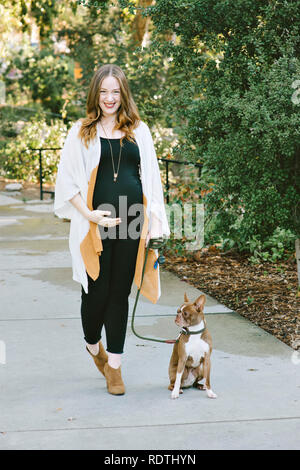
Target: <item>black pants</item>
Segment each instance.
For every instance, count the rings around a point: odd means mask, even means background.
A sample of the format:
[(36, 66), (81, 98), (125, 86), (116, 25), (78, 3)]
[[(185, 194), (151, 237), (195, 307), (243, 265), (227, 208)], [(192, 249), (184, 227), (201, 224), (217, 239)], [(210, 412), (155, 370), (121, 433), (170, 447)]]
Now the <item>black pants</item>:
[[(101, 338), (101, 333), (104, 325), (105, 328), (108, 352), (119, 354), (123, 353), (128, 317), (129, 303), (128, 298), (130, 294), (135, 271), (136, 261), (140, 238), (134, 239), (129, 237), (122, 239), (119, 238), (119, 225), (117, 228), (117, 238), (113, 239), (109, 238), (102, 239), (103, 249), (100, 256), (100, 273), (98, 278), (94, 282), (88, 274), (88, 293), (86, 294), (82, 286), (81, 291), (81, 318), (85, 341), (90, 344), (96, 344)], [(100, 234), (102, 234), (103, 227), (100, 227)], [(111, 228), (105, 230), (107, 234)]]

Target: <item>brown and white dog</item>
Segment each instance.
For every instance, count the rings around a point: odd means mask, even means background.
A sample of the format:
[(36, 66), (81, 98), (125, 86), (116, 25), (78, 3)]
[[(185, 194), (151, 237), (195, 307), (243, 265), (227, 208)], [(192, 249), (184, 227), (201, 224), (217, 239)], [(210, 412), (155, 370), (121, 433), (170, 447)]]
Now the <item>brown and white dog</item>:
[[(168, 389), (172, 391), (171, 397), (174, 399), (178, 398), (180, 393), (183, 393), (181, 388), (186, 388), (194, 386), (200, 390), (205, 390), (209, 398), (217, 398), (217, 395), (212, 391), (210, 383), (210, 371), (211, 363), (210, 359), (212, 350), (212, 339), (210, 334), (207, 329), (203, 311), (206, 298), (204, 294), (199, 296), (194, 303), (189, 301), (185, 292), (184, 297), (184, 303), (177, 311), (175, 323), (183, 329), (178, 341), (174, 345), (172, 354), (169, 365), (169, 374), (170, 384)], [(204, 384), (198, 383), (204, 379)]]

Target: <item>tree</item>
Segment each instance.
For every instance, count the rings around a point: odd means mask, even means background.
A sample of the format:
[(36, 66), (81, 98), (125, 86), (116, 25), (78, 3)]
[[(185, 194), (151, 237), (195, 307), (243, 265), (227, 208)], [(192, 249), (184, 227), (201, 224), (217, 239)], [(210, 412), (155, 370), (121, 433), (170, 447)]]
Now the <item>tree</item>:
[(114, 63), (120, 66), (125, 72), (131, 88), (134, 98), (137, 103), (142, 119), (146, 119), (149, 123), (153, 122), (165, 124), (165, 105), (164, 96), (161, 92), (164, 83), (168, 82), (169, 66), (159, 54), (150, 55), (146, 46), (151, 35), (153, 26), (149, 19), (143, 17), (142, 13), (148, 5), (153, 2), (146, 0), (139, 0), (136, 5), (139, 9), (137, 15), (131, 13), (116, 0), (102, 3), (100, 8), (81, 5), (78, 9), (78, 21), (61, 28), (59, 33), (60, 37), (67, 37), (71, 55), (74, 60), (79, 63), (82, 70), (82, 76), (77, 83), (78, 97), (81, 102), (83, 113), (84, 111), (88, 86), (95, 70), (101, 65), (107, 63)]
[[(157, 0), (147, 11), (155, 26), (152, 47), (166, 57), (171, 57), (186, 79), (175, 101), (171, 92), (169, 106), (173, 109), (174, 123), (181, 123), (190, 145), (194, 145), (194, 160), (203, 162), (203, 182), (213, 183), (213, 191), (207, 193), (205, 200), (207, 214), (216, 214), (215, 225), (222, 237), (228, 239), (240, 249), (248, 249), (250, 241), (255, 237), (262, 242), (272, 235), (277, 228), (292, 231), (299, 239), (300, 231), (300, 210), (299, 206), (300, 172), (299, 100), (291, 98), (296, 94), (295, 84), (300, 75), (300, 35), (299, 0), (287, 0), (283, 2), (272, 0), (198, 0), (191, 2), (180, 0)], [(175, 41), (159, 41), (155, 33), (175, 33)]]

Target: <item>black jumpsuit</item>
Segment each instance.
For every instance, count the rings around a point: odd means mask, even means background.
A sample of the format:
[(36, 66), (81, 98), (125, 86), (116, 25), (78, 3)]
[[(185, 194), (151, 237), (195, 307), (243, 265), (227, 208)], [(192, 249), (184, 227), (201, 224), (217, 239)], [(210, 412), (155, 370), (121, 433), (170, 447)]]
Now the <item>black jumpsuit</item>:
[[(100, 257), (100, 275), (94, 282), (88, 275), (88, 295), (81, 287), (81, 317), (85, 341), (90, 344), (96, 344), (101, 338), (101, 332), (104, 324), (106, 334), (107, 352), (122, 354), (124, 346), (128, 316), (129, 303), (128, 299), (134, 277), (137, 254), (143, 222), (143, 198), (142, 185), (139, 174), (140, 158), (138, 145), (124, 138), (117, 181), (114, 183), (110, 146), (107, 138), (100, 137), (101, 141), (101, 154), (93, 196), (93, 209), (112, 211), (108, 217), (121, 217), (122, 222), (114, 227), (107, 227), (99, 226), (103, 247)], [(114, 166), (117, 172), (119, 157), (120, 139), (109, 139), (112, 147), (114, 162)], [(128, 217), (128, 212), (130, 208), (135, 210)]]

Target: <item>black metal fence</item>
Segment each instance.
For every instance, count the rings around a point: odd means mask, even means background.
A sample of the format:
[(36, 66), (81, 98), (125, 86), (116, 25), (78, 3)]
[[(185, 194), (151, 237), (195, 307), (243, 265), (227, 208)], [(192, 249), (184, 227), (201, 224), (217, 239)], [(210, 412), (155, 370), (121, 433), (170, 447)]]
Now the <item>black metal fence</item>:
[(45, 151), (54, 151), (61, 150), (61, 148), (31, 148), (27, 150), (36, 151), (40, 152), (39, 153), (39, 171), (40, 191), (40, 200), (43, 200), (43, 197), (44, 193), (48, 193), (51, 194), (51, 198), (54, 198), (54, 190), (44, 190), (43, 187), (43, 165), (42, 152)]
[[(158, 158), (158, 161), (163, 162), (165, 166), (166, 178), (165, 188), (166, 190), (166, 201), (169, 205), (169, 191), (170, 187), (169, 182), (169, 165), (171, 164), (188, 165), (192, 165), (198, 169), (198, 174), (199, 180), (201, 176), (202, 164), (198, 163), (190, 162), (185, 162), (177, 160), (172, 160), (164, 158)], [(42, 152), (47, 151), (54, 151), (61, 150), (61, 148), (30, 148), (29, 150), (35, 151), (39, 151), (39, 169), (40, 191), (40, 200), (43, 200), (44, 193), (48, 193), (51, 194), (51, 197), (54, 198), (54, 190), (43, 190), (43, 159)]]

